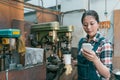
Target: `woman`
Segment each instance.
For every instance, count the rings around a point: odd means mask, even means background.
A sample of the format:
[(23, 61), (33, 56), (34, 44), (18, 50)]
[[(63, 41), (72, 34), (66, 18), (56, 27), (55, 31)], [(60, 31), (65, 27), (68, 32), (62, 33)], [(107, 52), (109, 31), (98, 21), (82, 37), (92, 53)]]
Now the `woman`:
[[(85, 11), (85, 14), (84, 12), (81, 20), (81, 21), (83, 25), (83, 28), (87, 34), (88, 35), (84, 38), (83, 38), (79, 41), (78, 50), (79, 51), (78, 56), (78, 80), (102, 80), (106, 79), (104, 80), (109, 80), (110, 76), (110, 72), (112, 69), (112, 55), (113, 51), (111, 43), (106, 40), (98, 31), (99, 27), (99, 17), (96, 11), (92, 10), (87, 10), (89, 11)], [(92, 50), (84, 49), (82, 48), (82, 44), (84, 43), (90, 43), (93, 47), (93, 49)]]

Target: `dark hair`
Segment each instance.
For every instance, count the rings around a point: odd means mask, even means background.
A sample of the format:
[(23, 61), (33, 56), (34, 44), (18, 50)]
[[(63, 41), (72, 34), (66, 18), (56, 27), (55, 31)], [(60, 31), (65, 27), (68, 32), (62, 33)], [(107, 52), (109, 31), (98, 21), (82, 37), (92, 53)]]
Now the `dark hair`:
[(99, 23), (99, 17), (96, 11), (92, 10), (87, 10), (89, 11), (85, 11), (82, 16), (81, 21), (83, 25), (83, 21), (86, 16), (93, 16), (98, 23)]

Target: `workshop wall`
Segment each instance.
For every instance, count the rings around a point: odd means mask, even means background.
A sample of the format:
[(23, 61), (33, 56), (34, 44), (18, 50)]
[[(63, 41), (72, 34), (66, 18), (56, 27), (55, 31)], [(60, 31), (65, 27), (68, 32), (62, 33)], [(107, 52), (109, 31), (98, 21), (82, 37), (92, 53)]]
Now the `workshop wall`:
[(24, 9), (22, 8), (24, 8), (23, 4), (20, 4), (14, 1), (8, 0), (0, 0), (0, 28), (6, 28), (11, 27), (12, 24), (11, 23), (13, 19), (23, 20), (24, 18)]
[(59, 16), (57, 15), (61, 13), (60, 12), (51, 10), (41, 9), (41, 11), (37, 11), (37, 13), (36, 14), (38, 23), (49, 22), (55, 21), (59, 21)]

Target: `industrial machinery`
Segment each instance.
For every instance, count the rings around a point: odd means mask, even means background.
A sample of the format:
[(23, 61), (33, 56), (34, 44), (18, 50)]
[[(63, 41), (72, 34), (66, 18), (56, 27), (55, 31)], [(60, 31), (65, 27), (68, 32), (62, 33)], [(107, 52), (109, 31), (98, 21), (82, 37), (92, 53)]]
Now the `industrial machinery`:
[(0, 71), (8, 69), (10, 64), (13, 63), (14, 63), (14, 59), (12, 58), (16, 58), (12, 56), (16, 53), (17, 49), (17, 41), (20, 36), (20, 30), (18, 29), (0, 29), (0, 64), (1, 62), (0, 67)]
[(59, 30), (59, 23), (57, 22), (49, 22), (47, 23), (43, 23), (35, 24), (31, 26), (31, 36), (30, 34), (31, 45), (35, 47), (39, 45), (41, 45), (41, 47), (44, 47), (43, 43), (44, 44), (48, 44), (52, 43), (55, 44), (57, 40), (57, 30)]
[[(61, 26), (59, 31), (57, 32), (59, 40), (59, 47), (58, 45), (59, 49), (60, 50), (62, 51), (62, 54), (70, 53), (71, 51), (71, 45), (72, 37), (72, 33), (74, 29), (74, 26), (70, 25), (71, 26)], [(59, 54), (60, 58), (61, 57), (63, 56)]]
[(46, 65), (47, 71), (47, 80), (58, 80), (58, 79), (60, 76), (63, 71), (64, 73), (64, 62), (63, 64), (62, 59), (63, 61), (62, 56), (63, 58), (62, 53), (66, 52), (70, 52), (71, 47), (72, 35), (73, 30), (73, 26), (61, 26), (60, 27), (59, 22), (46, 22), (48, 23), (43, 23), (35, 24), (31, 26), (31, 32), (30, 37), (29, 37), (31, 42), (31, 46), (36, 47), (44, 48), (45, 55), (45, 59), (47, 66)]
[[(44, 48), (45, 52), (45, 56), (47, 60), (49, 61), (51, 59), (47, 59), (49, 56), (53, 56), (54, 55), (55, 56), (57, 52), (57, 43), (58, 41), (57, 32), (59, 29), (59, 22), (46, 22), (48, 23), (43, 23), (35, 24), (31, 26), (31, 32), (30, 37), (31, 45), (34, 47), (39, 47)], [(51, 53), (48, 53), (48, 51), (51, 51)]]
[(53, 78), (55, 78), (56, 73), (59, 68), (59, 66), (58, 62), (60, 61), (57, 55), (57, 49), (58, 41), (57, 32), (59, 29), (59, 22), (46, 22), (48, 23), (43, 23), (35, 24), (31, 26), (31, 32), (30, 37), (29, 37), (31, 42), (31, 46), (35, 47), (39, 47), (44, 49), (45, 54), (44, 58), (44, 62), (45, 60), (46, 62), (47, 67), (46, 65), (47, 72), (46, 70), (47, 74), (47, 80), (53, 80)]

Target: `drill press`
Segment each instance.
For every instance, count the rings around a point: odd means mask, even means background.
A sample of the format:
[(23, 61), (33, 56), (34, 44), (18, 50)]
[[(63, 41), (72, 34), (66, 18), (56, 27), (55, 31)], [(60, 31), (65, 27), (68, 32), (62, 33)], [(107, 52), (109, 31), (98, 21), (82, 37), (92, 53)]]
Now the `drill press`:
[(41, 23), (32, 25), (31, 29), (31, 33), (30, 37), (31, 45), (34, 47), (38, 47), (38, 46), (45, 49), (46, 50), (50, 49), (49, 46), (52, 46), (51, 50), (52, 48), (54, 54), (55, 52), (56, 54), (56, 47), (58, 39), (57, 36), (57, 32), (59, 29), (59, 23), (57, 22), (47, 22), (45, 23)]
[(15, 61), (12, 60), (13, 57), (14, 59), (13, 54), (13, 52), (17, 50), (17, 44), (18, 46), (17, 41), (17, 40), (20, 36), (20, 30), (18, 29), (0, 29), (0, 59), (1, 63), (0, 66), (0, 71), (1, 71), (5, 70), (9, 68), (9, 64), (10, 64)]
[[(58, 22), (46, 22), (48, 23), (43, 23), (35, 24), (31, 26), (31, 33), (30, 37), (31, 45), (34, 47), (38, 47), (38, 46), (42, 48), (44, 48), (45, 52), (45, 60), (47, 60), (46, 62), (47, 66), (46, 64), (47, 70), (47, 77), (48, 79), (46, 80), (54, 80), (52, 79), (58, 80), (58, 79), (63, 72), (64, 70), (64, 65), (62, 61), (62, 54), (67, 51), (68, 52), (70, 52), (71, 48), (72, 34), (73, 30), (73, 26), (60, 26)], [(63, 53), (61, 51), (62, 49)]]
[[(60, 51), (61, 50), (62, 50), (62, 54), (66, 53), (70, 53), (71, 51), (71, 45), (72, 37), (72, 33), (74, 29), (74, 26), (70, 25), (71, 26), (61, 26), (60, 29), (57, 34), (58, 34), (59, 42), (59, 47), (58, 45)], [(61, 58), (63, 56), (58, 53)]]

